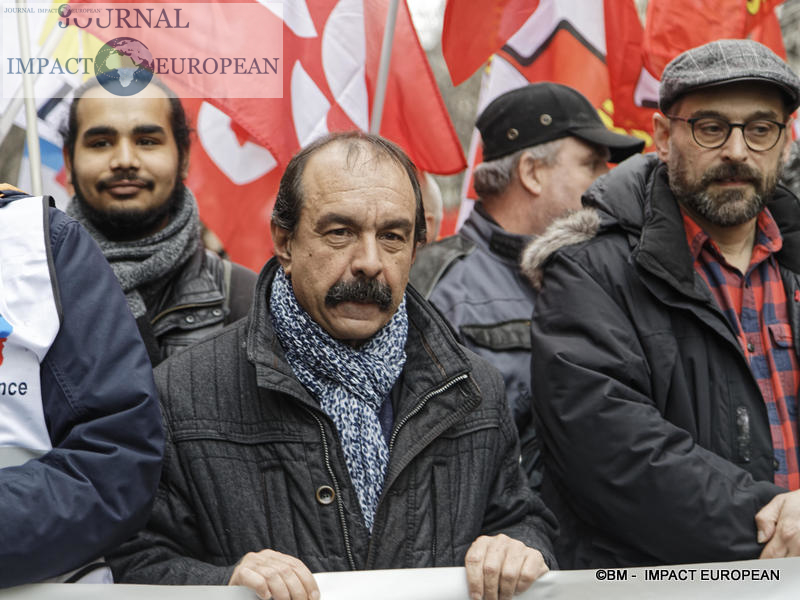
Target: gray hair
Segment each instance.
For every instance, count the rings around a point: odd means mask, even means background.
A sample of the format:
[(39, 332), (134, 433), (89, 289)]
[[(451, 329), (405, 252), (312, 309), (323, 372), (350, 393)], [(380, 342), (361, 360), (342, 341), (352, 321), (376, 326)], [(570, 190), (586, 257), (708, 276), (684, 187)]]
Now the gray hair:
[(555, 140), (529, 147), (495, 160), (482, 163), (477, 166), (473, 174), (473, 187), (480, 198), (490, 198), (503, 194), (513, 179), (515, 171), (523, 155), (527, 153), (535, 160), (541, 161), (544, 165), (548, 166), (555, 163), (564, 138)]

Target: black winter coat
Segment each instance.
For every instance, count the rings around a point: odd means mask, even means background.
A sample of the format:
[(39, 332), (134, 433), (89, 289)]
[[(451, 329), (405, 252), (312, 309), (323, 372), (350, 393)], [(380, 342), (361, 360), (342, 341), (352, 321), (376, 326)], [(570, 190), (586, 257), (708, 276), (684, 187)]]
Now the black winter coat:
[(168, 435), (164, 472), (152, 517), (146, 529), (111, 558), (116, 581), (158, 584), (225, 584), (243, 554), (268, 548), (298, 557), (314, 572), (365, 569), (447, 566), (462, 565), (467, 548), (478, 535), (504, 533), (540, 550), (549, 564), (554, 567), (550, 540), (555, 524), (551, 514), (528, 488), (520, 467), (516, 430), (508, 412), (499, 373), (475, 355), (457, 344), (443, 319), (413, 290), (408, 291), (409, 330), (406, 367), (393, 392), (395, 422), (390, 441), (390, 462), (371, 537), (364, 523), (333, 423), (295, 377), (272, 330), (266, 302), (277, 263), (273, 260), (261, 271), (251, 316), (170, 359), (156, 370)]
[[(632, 158), (601, 179), (584, 196), (585, 209), (555, 227), (524, 252), (525, 270), (535, 279), (544, 274), (532, 324), (534, 400), (537, 425), (545, 447), (545, 498), (562, 525), (556, 555), (563, 568), (581, 568), (757, 559), (761, 549), (756, 540), (755, 514), (782, 489), (773, 484), (773, 450), (764, 400), (731, 326), (693, 265), (677, 203), (669, 189), (665, 166), (651, 155)], [(795, 301), (800, 285), (800, 202), (781, 187), (768, 205), (783, 234), (784, 246), (777, 256), (786, 290), (795, 350), (800, 352), (800, 302)]]
[(147, 297), (148, 313), (136, 320), (154, 366), (168, 357), (247, 315), (252, 301), (257, 275), (250, 269), (221, 258), (213, 252), (204, 248), (201, 244), (190, 258), (169, 278), (164, 286), (158, 289), (154, 297)]

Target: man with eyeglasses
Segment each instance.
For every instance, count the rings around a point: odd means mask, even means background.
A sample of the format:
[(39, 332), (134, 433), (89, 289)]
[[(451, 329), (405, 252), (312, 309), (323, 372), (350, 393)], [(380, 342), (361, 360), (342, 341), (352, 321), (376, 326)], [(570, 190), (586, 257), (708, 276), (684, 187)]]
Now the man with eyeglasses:
[(544, 450), (545, 476), (543, 495), (561, 523), (556, 555), (562, 568), (582, 568), (723, 561), (800, 555), (800, 470), (798, 466), (798, 404), (800, 329), (800, 200), (777, 182), (790, 142), (787, 125), (800, 100), (800, 78), (771, 50), (750, 40), (721, 40), (682, 53), (665, 68), (660, 83), (660, 110), (654, 118), (656, 154), (631, 158), (592, 186), (583, 198), (584, 210), (558, 223), (524, 251), (522, 268), (540, 290), (532, 323), (534, 406)]

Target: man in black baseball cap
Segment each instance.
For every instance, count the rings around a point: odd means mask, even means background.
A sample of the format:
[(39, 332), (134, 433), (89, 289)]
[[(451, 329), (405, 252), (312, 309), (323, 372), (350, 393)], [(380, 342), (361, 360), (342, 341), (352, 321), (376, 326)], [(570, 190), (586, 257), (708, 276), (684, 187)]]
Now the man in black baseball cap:
[(591, 145), (609, 148), (611, 162), (616, 164), (631, 155), (642, 150), (644, 143), (641, 139), (612, 132), (603, 123), (594, 107), (580, 92), (567, 86), (555, 83), (545, 82), (532, 84), (510, 91), (494, 99), (481, 114), (476, 123), (483, 141), (483, 162), (493, 161), (518, 151), (544, 143), (572, 136)]
[(720, 40), (686, 51), (667, 65), (660, 80), (660, 114), (654, 115), (655, 154), (633, 158), (609, 174), (583, 196), (587, 208), (557, 225), (524, 252), (523, 271), (541, 285), (532, 325), (532, 367), (535, 373), (533, 403), (544, 450), (548, 486), (543, 495), (562, 525), (556, 553), (561, 567), (580, 568), (728, 561), (800, 555), (800, 438), (798, 434), (798, 389), (800, 377), (800, 200), (777, 181), (789, 147), (789, 118), (800, 100), (800, 79), (774, 52), (752, 40)]
[(534, 301), (534, 291), (519, 272), (519, 254), (526, 243), (543, 232), (553, 220), (580, 207), (580, 196), (596, 177), (608, 171), (607, 162), (618, 162), (643, 149), (643, 140), (614, 133), (605, 127), (593, 105), (578, 91), (563, 85), (542, 81), (497, 96), (483, 111), (476, 121), (483, 140), (483, 161), (474, 172), (474, 187), (481, 198), (458, 234), (420, 251), (411, 274), (411, 282), (439, 308), (459, 332), (467, 346), (491, 362), (504, 376), (507, 400), (520, 434), (524, 468), (534, 489), (540, 484), (539, 452), (531, 422), (530, 343), (529, 323)]

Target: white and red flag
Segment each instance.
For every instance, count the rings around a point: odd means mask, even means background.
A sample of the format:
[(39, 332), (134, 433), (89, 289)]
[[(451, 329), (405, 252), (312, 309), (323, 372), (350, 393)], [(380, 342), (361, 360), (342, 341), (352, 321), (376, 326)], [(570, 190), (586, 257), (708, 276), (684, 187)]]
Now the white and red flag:
[[(532, 82), (549, 81), (564, 84), (581, 91), (597, 109), (605, 124), (615, 131), (641, 137), (649, 147), (652, 143), (649, 123), (653, 109), (647, 97), (635, 99), (640, 78), (647, 83), (648, 77), (642, 74), (641, 44), (642, 28), (632, 0), (540, 0), (531, 14), (523, 20), (521, 11), (516, 13), (520, 18), (513, 29), (513, 33), (496, 52), (484, 77), (477, 113), (481, 112), (490, 101), (499, 95)], [(479, 133), (475, 130), (469, 155), (470, 170), (482, 160)], [(465, 180), (464, 196), (468, 199), (476, 198), (469, 175)], [(467, 200), (462, 206), (459, 222), (463, 222), (473, 203)]]
[[(278, 65), (283, 87), (283, 98), (245, 97), (194, 88), (188, 95), (181, 79), (165, 72), (161, 78), (180, 93), (197, 130), (187, 182), (199, 201), (201, 220), (219, 236), (232, 259), (257, 270), (272, 253), (269, 220), (280, 176), (289, 159), (302, 147), (327, 132), (369, 128), (389, 0), (299, 0), (281, 3), (254, 0), (247, 2), (283, 21), (283, 52)], [(455, 174), (466, 166), (461, 148), (404, 1), (400, 3), (380, 133), (403, 147), (420, 169), (439, 174)], [(238, 20), (226, 31), (219, 31), (219, 17), (204, 34), (194, 22), (197, 38), (224, 47), (228, 37), (236, 42), (231, 48), (264, 35), (259, 19)], [(177, 46), (173, 37), (133, 29), (129, 34), (147, 45), (154, 57), (182, 57), (194, 50)], [(240, 5), (218, 1), (203, 6)], [(110, 4), (91, 0), (81, 0), (78, 4)], [(257, 73), (252, 75), (253, 86), (259, 81)], [(99, 28), (93, 34), (109, 36)], [(199, 77), (192, 85), (203, 85)], [(186, 10), (187, 16), (197, 12)]]
[(500, 49), (537, 8), (540, 0), (485, 0), (477, 3), (472, 0), (448, 0), (445, 10), (442, 37), (442, 50), (453, 84), (458, 85), (467, 79), (486, 62), (489, 57)]

